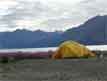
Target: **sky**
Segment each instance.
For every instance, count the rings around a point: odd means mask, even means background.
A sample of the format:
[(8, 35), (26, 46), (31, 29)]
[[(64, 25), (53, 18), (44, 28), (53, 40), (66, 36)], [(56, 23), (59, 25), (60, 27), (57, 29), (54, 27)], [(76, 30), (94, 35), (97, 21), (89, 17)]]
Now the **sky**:
[(94, 16), (99, 15), (106, 15), (107, 11), (107, 1), (105, 0), (0, 0), (0, 31), (13, 31), (17, 29), (26, 29), (34, 31), (40, 29), (40, 30), (49, 31), (56, 31), (56, 30), (60, 31), (64, 31), (70, 28), (76, 27), (77, 26), (83, 23)]

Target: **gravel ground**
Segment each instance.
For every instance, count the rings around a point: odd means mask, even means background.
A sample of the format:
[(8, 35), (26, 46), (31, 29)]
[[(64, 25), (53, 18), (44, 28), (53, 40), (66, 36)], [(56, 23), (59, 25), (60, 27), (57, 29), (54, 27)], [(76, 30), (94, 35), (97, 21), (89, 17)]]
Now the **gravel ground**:
[(87, 59), (71, 59), (55, 60), (53, 61), (49, 59), (27, 59), (20, 61), (19, 61), (15, 63), (4, 64), (0, 64), (0, 81), (107, 81), (107, 60), (106, 58), (102, 59), (94, 58), (89, 58)]

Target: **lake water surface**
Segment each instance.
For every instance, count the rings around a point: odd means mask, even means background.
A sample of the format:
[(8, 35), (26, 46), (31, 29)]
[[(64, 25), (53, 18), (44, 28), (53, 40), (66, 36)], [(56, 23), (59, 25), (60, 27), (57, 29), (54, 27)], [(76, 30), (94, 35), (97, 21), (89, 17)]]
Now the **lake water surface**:
[[(46, 52), (52, 50), (50, 51), (54, 51), (59, 47), (47, 47), (45, 48), (29, 48), (15, 49), (0, 49), (0, 52), (21, 52), (19, 51), (24, 52)], [(107, 51), (107, 45), (89, 45), (85, 47), (89, 48), (87, 49), (94, 50)]]

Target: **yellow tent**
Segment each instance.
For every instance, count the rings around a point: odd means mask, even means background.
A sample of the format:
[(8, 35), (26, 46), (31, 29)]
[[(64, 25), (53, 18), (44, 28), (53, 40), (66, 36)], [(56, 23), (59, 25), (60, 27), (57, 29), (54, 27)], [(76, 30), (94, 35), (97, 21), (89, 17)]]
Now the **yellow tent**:
[(86, 57), (95, 56), (95, 54), (93, 53), (85, 47), (85, 46), (74, 41), (65, 41), (65, 42), (61, 44), (54, 54), (52, 56), (53, 60), (54, 59), (66, 58), (71, 57)]

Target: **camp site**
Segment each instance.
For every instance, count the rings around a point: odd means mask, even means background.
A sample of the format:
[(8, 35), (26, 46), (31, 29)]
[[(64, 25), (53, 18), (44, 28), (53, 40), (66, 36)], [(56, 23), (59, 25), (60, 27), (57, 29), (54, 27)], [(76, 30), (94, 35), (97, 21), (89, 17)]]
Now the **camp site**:
[[(106, 60), (107, 62), (106, 53), (105, 54), (107, 45), (98, 45), (86, 46), (86, 49), (82, 44), (82, 47), (77, 45), (81, 45), (79, 44), (74, 42), (70, 44), (68, 44), (70, 42), (68, 41), (59, 46), (59, 47), (44, 48), (40, 48), (24, 49), (8, 49), (10, 50), (4, 49), (0, 50), (0, 59), (2, 56), (2, 59), (0, 65), (2, 70), (0, 72), (2, 72), (1, 76), (0, 77), (2, 80), (6, 80), (8, 81), (8, 79), (15, 80), (25, 80), (30, 79), (31, 81), (36, 80), (57, 80), (57, 81), (62, 80), (70, 80), (74, 81), (77, 80), (81, 81), (85, 80), (90, 81), (99, 81), (100, 78), (101, 80), (102, 81), (106, 81)], [(79, 47), (75, 47), (77, 51), (76, 52), (71, 49), (73, 49), (75, 48), (73, 47), (74, 43)], [(102, 52), (103, 57), (100, 57), (102, 58), (96, 56), (97, 54), (101, 55)], [(61, 49), (64, 54), (66, 55), (60, 55), (61, 53)], [(85, 58), (80, 58), (83, 57), (84, 57), (84, 53), (86, 54)], [(69, 45), (73, 48), (67, 49), (70, 47), (68, 46)], [(67, 57), (68, 55), (68, 59), (63, 57)], [(78, 52), (82, 52), (80, 53), (78, 55)], [(88, 54), (88, 59), (87, 57)], [(95, 52), (92, 52), (93, 51)], [(68, 53), (69, 52), (71, 53)], [(6, 58), (7, 57), (9, 58)]]
[[(54, 56), (54, 52), (57, 52), (58, 48), (60, 51), (58, 51), (63, 53), (61, 54), (65, 54), (65, 58), (67, 57), (73, 59), (71, 58), (75, 58), (78, 57), (76, 58), (83, 57), (84, 57), (85, 52), (88, 54), (89, 53), (89, 57), (94, 56), (92, 57), (97, 56), (99, 56), (99, 59), (101, 55), (106, 56), (107, 46), (107, 45), (93, 45), (85, 46), (81, 45), (80, 48), (78, 44), (80, 44), (73, 41), (68, 41), (62, 44), (58, 47), (54, 47), (42, 48), (33, 48), (19, 49), (1, 49), (0, 51), (0, 55), (1, 59), (3, 57), (14, 57), (12, 58), (16, 57), (20, 57), (18, 58), (25, 57), (40, 58), (46, 58), (50, 59), (49, 58), (51, 59), (51, 56)], [(87, 56), (88, 58), (88, 55), (86, 55)], [(76, 53), (76, 57), (75, 55)], [(72, 44), (73, 43), (75, 44)], [(69, 53), (66, 53), (67, 52)], [(69, 54), (71, 55), (68, 55)]]
[(107, 81), (107, 0), (0, 0), (0, 81)]

